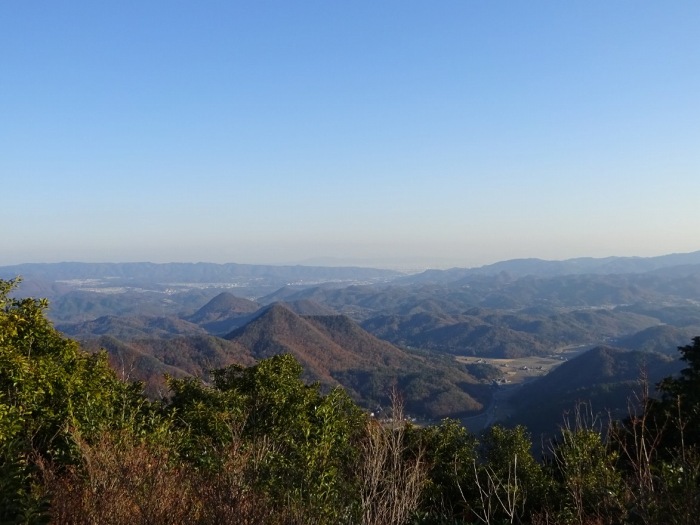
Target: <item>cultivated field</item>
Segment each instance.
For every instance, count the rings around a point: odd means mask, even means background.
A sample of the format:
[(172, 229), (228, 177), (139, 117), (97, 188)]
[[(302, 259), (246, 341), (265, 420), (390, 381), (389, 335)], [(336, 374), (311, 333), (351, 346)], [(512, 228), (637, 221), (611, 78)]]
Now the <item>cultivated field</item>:
[(470, 356), (457, 356), (456, 360), (461, 363), (468, 364), (475, 364), (479, 363), (488, 364), (499, 368), (503, 373), (501, 384), (520, 384), (532, 379), (546, 374), (563, 362), (590, 349), (590, 345), (567, 347), (556, 350), (550, 355), (546, 356), (533, 356), (509, 359), (501, 359)]
[(456, 360), (461, 363), (468, 364), (488, 364), (499, 368), (504, 373), (498, 383), (490, 405), (479, 415), (461, 419), (461, 423), (472, 432), (479, 432), (497, 421), (506, 419), (512, 413), (508, 400), (519, 391), (520, 387), (526, 382), (545, 375), (565, 361), (592, 348), (595, 345), (579, 345), (558, 349), (548, 356), (534, 356), (511, 359), (500, 359), (466, 356), (457, 356)]

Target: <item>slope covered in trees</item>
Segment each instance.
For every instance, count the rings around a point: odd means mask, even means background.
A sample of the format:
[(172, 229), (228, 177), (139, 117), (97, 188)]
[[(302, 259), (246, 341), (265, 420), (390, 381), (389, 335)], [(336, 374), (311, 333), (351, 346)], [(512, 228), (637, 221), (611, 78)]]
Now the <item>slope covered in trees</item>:
[(582, 404), (588, 414), (607, 424), (610, 418), (621, 419), (627, 416), (631, 404), (635, 404), (636, 398), (642, 391), (644, 384), (654, 385), (664, 377), (678, 372), (681, 368), (681, 362), (666, 355), (652, 352), (629, 351), (618, 348), (599, 346), (562, 364), (544, 377), (523, 386), (511, 400), (512, 414), (508, 420), (510, 424), (524, 424), (537, 437), (543, 435), (548, 439), (556, 433), (562, 422), (562, 415), (571, 411)]
[(700, 510), (700, 426), (700, 337), (680, 349), (684, 367), (680, 375), (662, 380), (660, 399), (643, 398), (639, 411), (612, 425), (605, 435), (579, 412), (550, 444), (544, 463), (532, 457), (530, 436), (524, 427), (508, 428), (494, 426), (478, 437), (451, 419), (434, 426), (416, 427), (403, 418), (400, 398), (394, 395), (390, 418), (378, 421), (360, 410), (340, 387), (326, 393), (302, 380), (302, 366), (289, 354), (275, 355), (250, 366), (232, 365), (214, 371), (210, 385), (192, 377), (168, 379), (169, 398), (154, 403), (141, 394), (140, 385), (121, 381), (107, 363), (105, 354), (88, 354), (52, 327), (45, 317), (45, 301), (9, 298), (14, 283), (0, 280), (0, 523), (210, 524), (219, 523), (399, 524), (476, 523), (580, 524), (599, 523), (693, 524)]
[(328, 387), (342, 385), (355, 400), (367, 408), (388, 405), (388, 393), (394, 384), (405, 393), (407, 409), (411, 414), (436, 419), (448, 416), (456, 416), (481, 410), (490, 398), (490, 391), (484, 388), (461, 366), (451, 361), (428, 355), (421, 355), (399, 348), (368, 333), (348, 317), (342, 315), (300, 316), (281, 304), (274, 304), (250, 323), (228, 334), (225, 338), (248, 349), (255, 359), (267, 358), (282, 353), (291, 354), (301, 363), (304, 371), (303, 376), (307, 381), (317, 381)]

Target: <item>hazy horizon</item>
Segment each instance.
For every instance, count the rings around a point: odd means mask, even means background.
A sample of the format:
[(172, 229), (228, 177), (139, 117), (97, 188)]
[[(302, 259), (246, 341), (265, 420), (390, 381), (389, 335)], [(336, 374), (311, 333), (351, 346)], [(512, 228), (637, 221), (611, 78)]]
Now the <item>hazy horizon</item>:
[(1, 68), (0, 176), (6, 190), (0, 216), (3, 226), (0, 265), (58, 261), (123, 262), (127, 261), (298, 264), (308, 261), (362, 261), (376, 267), (474, 267), (515, 258), (567, 259), (576, 257), (649, 256), (697, 251), (700, 237), (700, 100), (700, 3), (637, 2), (380, 2), (154, 2), (13, 2), (0, 5)]
[(92, 263), (119, 264), (199, 264), (237, 264), (281, 266), (338, 267), (352, 267), (397, 270), (407, 273), (415, 273), (430, 269), (442, 270), (456, 268), (476, 268), (513, 260), (525, 260), (562, 261), (577, 259), (642, 258), (672, 255), (682, 255), (696, 253), (700, 253), (700, 249), (690, 252), (677, 252), (651, 255), (647, 256), (631, 255), (611, 255), (596, 257), (587, 255), (576, 257), (560, 259), (551, 259), (539, 257), (532, 257), (508, 259), (501, 259), (475, 264), (453, 264), (454, 261), (447, 259), (442, 260), (430, 257), (424, 258), (371, 259), (327, 257), (310, 258), (303, 260), (275, 262), (268, 262), (252, 260), (225, 261), (191, 260), (164, 260), (160, 261), (148, 260), (66, 260), (44, 261), (25, 261), (18, 263), (0, 264), (0, 267), (12, 266), (26, 264), (54, 264), (69, 263), (88, 264)]

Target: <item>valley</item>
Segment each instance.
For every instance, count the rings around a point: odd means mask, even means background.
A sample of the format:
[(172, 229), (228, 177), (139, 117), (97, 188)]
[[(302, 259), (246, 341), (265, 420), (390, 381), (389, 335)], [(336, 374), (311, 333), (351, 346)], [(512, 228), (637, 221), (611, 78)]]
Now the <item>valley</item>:
[(545, 356), (531, 356), (509, 359), (487, 359), (471, 356), (457, 356), (454, 360), (467, 365), (481, 365), (487, 367), (491, 367), (493, 379), (493, 395), (489, 404), (481, 414), (460, 419), (461, 423), (472, 432), (478, 433), (484, 430), (496, 422), (506, 421), (514, 415), (514, 409), (510, 401), (522, 391), (522, 386), (528, 382), (542, 378), (553, 371), (563, 363), (582, 354), (595, 347), (597, 345), (575, 345), (554, 350), (552, 354)]
[[(143, 381), (150, 397), (168, 396), (164, 375), (207, 379), (211, 370), (234, 364), (248, 365), (280, 353), (290, 353), (303, 366), (305, 381), (318, 382), (325, 390), (341, 385), (356, 402), (371, 412), (389, 403), (389, 392), (396, 387), (405, 399), (408, 415), (430, 423), (446, 417), (458, 418), (475, 431), (494, 423), (524, 421), (523, 413), (560, 413), (582, 396), (593, 395), (604, 409), (617, 407), (629, 376), (641, 371), (626, 370), (627, 377), (609, 375), (630, 352), (642, 352), (651, 364), (650, 378), (666, 372), (677, 348), (700, 332), (700, 253), (658, 258), (618, 258), (578, 261), (509, 261), (475, 269), (434, 270), (408, 275), (393, 271), (362, 268), (283, 267), (244, 265), (183, 264), (91, 264), (24, 265), (0, 268), (2, 279), (23, 275), (22, 292), (49, 298), (48, 314), (59, 330), (92, 351), (106, 350), (114, 367), (130, 379)], [(555, 379), (595, 348), (611, 348), (604, 360), (587, 368), (575, 365), (585, 384)], [(532, 394), (531, 386), (548, 381), (547, 395)], [(604, 387), (595, 387), (605, 375)], [(525, 403), (538, 398), (537, 405)]]
[(499, 376), (493, 380), (495, 386), (511, 385), (515, 386), (545, 375), (567, 360), (583, 353), (597, 345), (575, 345), (554, 350), (552, 354), (541, 356), (529, 356), (514, 358), (484, 358), (472, 356), (456, 356), (455, 361), (468, 365), (484, 365), (493, 369), (493, 373)]

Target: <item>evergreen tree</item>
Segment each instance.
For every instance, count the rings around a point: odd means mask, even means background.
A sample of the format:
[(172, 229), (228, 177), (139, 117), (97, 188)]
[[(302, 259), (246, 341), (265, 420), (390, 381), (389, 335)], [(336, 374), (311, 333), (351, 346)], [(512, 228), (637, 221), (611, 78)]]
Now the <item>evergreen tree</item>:
[(657, 409), (668, 422), (667, 444), (676, 447), (694, 447), (700, 445), (700, 336), (693, 338), (692, 344), (683, 346), (678, 349), (682, 355), (680, 359), (688, 364), (677, 377), (667, 377), (657, 386), (663, 395)]

